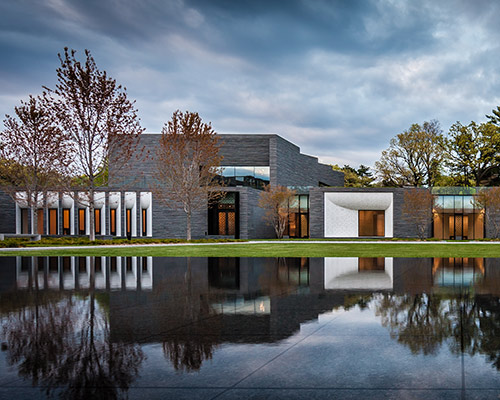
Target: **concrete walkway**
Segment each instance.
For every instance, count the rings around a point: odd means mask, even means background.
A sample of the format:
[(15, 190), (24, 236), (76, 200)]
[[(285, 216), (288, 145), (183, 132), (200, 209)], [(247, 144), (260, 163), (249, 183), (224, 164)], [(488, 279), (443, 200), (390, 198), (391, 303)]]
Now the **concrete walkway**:
[(236, 242), (193, 243), (174, 243), (140, 244), (101, 245), (91, 246), (60, 246), (38, 247), (12, 248), (0, 248), (0, 252), (36, 251), (43, 250), (69, 250), (87, 248), (126, 248), (149, 247), (191, 246), (235, 245), (248, 244), (337, 244), (395, 244), (406, 245), (410, 244), (425, 245), (435, 244), (464, 245), (474, 244), (491, 245), (500, 245), (500, 242), (470, 241), (465, 242), (459, 241), (386, 241), (346, 240), (295, 240), (260, 240), (256, 241)]

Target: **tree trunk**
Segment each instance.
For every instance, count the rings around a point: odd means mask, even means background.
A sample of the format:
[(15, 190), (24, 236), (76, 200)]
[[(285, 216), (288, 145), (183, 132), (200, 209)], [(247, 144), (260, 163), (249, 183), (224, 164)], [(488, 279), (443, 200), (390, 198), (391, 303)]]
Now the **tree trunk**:
[(95, 241), (95, 210), (94, 195), (94, 191), (91, 189), (89, 192), (89, 240), (91, 241)]
[(191, 240), (191, 212), (187, 212), (186, 216), (187, 218), (187, 240)]

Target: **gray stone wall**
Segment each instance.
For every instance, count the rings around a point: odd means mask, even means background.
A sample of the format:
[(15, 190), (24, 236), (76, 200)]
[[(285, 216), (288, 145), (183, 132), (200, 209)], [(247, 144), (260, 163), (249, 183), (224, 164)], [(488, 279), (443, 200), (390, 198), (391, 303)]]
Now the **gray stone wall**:
[(493, 226), (493, 219), (498, 225), (500, 222), (500, 215), (495, 215), (491, 213), (492, 212), (487, 209), (486, 210), (486, 214), (484, 218), (485, 228), (485, 237), (488, 238), (494, 238), (496, 234), (495, 230)]
[[(185, 239), (187, 230), (187, 221), (186, 214), (182, 209), (170, 208), (155, 198), (153, 193), (152, 206), (152, 219), (153, 237)], [(195, 239), (205, 238), (207, 236), (208, 224), (208, 218), (207, 209), (195, 211), (192, 215), (191, 220), (191, 230), (192, 238)]]
[(0, 233), (16, 233), (16, 209), (15, 204), (11, 197), (6, 193), (0, 189)]
[(321, 188), (312, 188), (309, 193), (310, 208), (309, 215), (309, 230), (310, 238), (324, 238), (324, 195), (325, 191)]
[(221, 165), (228, 166), (270, 166), (270, 158), (269, 143), (271, 135), (262, 135), (256, 134), (252, 135), (226, 134), (221, 134), (219, 137), (221, 142), (220, 153), (223, 157)]
[[(114, 169), (111, 164), (109, 175), (110, 187), (123, 190), (138, 189), (145, 189), (152, 186), (154, 182), (153, 178), (156, 167), (155, 155), (161, 135), (159, 134), (142, 134), (135, 153), (131, 158), (125, 168)], [(269, 144), (270, 138), (276, 135), (219, 135), (219, 139), (221, 144), (220, 153), (223, 157), (221, 165), (230, 166), (270, 166), (269, 153)]]
[(248, 194), (247, 200), (248, 218), (248, 239), (269, 238), (275, 238), (275, 234), (274, 230), (272, 226), (268, 225), (264, 218), (265, 210), (259, 207), (258, 203), (261, 191), (251, 188), (247, 188)]
[(273, 135), (270, 140), (270, 144), (271, 178), (272, 184), (287, 186), (311, 186), (315, 187), (320, 185), (337, 186), (344, 186), (344, 173), (337, 171), (333, 171), (330, 166), (319, 163), (317, 158), (300, 153), (300, 148), (277, 135)]
[[(394, 198), (393, 197), (394, 204), (394, 214), (393, 218), (394, 224), (394, 230), (393, 235), (397, 238), (419, 238), (418, 230), (414, 223), (403, 218), (404, 192), (412, 189), (400, 188), (393, 188)], [(427, 228), (427, 233), (426, 237), (432, 237), (432, 215), (430, 215), (429, 222)], [(426, 189), (419, 189), (422, 190), (428, 190)]]
[[(299, 147), (276, 135), (219, 135), (221, 142), (222, 165), (235, 166), (270, 166), (271, 183), (289, 186), (317, 186), (321, 184), (336, 186), (342, 186), (344, 181), (342, 173), (332, 170), (330, 166), (318, 163), (317, 158), (301, 154)], [(155, 154), (161, 134), (142, 134), (136, 152), (126, 167), (119, 170), (110, 169), (110, 190), (130, 191), (153, 190), (153, 237), (184, 238), (186, 234), (186, 216), (182, 209), (170, 209), (157, 200), (154, 191)], [(275, 237), (273, 228), (265, 223), (263, 217), (264, 211), (258, 205), (260, 191), (249, 187), (229, 187), (222, 189), (228, 191), (238, 191), (240, 195), (240, 238), (245, 239)], [(192, 238), (207, 237), (208, 221), (207, 208), (194, 214), (192, 218)], [(139, 213), (137, 224), (139, 231)]]
[(159, 134), (142, 134), (135, 152), (128, 161), (125, 166), (116, 166), (111, 163), (109, 170), (109, 186), (110, 190), (131, 191), (138, 189), (143, 190), (149, 190), (153, 183), (152, 179), (155, 168), (155, 163), (154, 158), (160, 136)]

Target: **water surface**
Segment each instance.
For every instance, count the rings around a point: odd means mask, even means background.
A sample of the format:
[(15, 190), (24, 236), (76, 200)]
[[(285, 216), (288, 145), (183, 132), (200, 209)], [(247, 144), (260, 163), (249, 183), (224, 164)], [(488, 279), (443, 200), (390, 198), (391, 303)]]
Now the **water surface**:
[(10, 257), (1, 259), (0, 272), (1, 343), (0, 362), (0, 398), (177, 398), (182, 399), (293, 398), (498, 398), (500, 391), (500, 259), (325, 258), (212, 258), (92, 257)]

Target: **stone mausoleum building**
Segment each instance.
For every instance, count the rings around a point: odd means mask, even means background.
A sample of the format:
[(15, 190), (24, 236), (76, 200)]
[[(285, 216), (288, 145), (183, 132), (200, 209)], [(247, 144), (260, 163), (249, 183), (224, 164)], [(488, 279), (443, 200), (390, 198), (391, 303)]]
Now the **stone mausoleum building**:
[[(212, 204), (192, 216), (192, 238), (216, 238), (220, 237), (250, 239), (274, 237), (274, 231), (263, 219), (264, 211), (258, 205), (259, 196), (265, 184), (288, 186), (296, 191), (295, 199), (289, 204), (291, 211), (286, 235), (292, 238), (393, 238), (406, 238), (417, 237), (417, 228), (402, 217), (405, 188), (345, 188), (343, 173), (332, 169), (329, 165), (319, 163), (317, 158), (301, 153), (299, 147), (275, 134), (235, 134), (221, 135), (222, 173), (227, 184), (219, 189), (227, 193), (218, 203)], [(154, 158), (146, 161), (131, 161), (125, 170), (126, 175), (114, 176), (111, 165), (109, 186), (96, 193), (95, 227), (97, 237), (139, 237), (184, 238), (186, 230), (186, 219), (183, 210), (169, 209), (156, 199), (152, 190), (154, 165)], [(428, 236), (440, 239), (477, 239), (491, 236), (491, 229), (486, 225), (485, 210), (477, 207), (473, 197), (478, 191), (473, 188), (444, 188), (434, 190), (433, 223), (429, 226)], [(38, 211), (39, 219), (39, 233), (46, 235), (89, 235), (89, 210), (80, 199), (79, 194), (72, 195), (56, 192), (48, 192)], [(0, 191), (0, 233), (30, 233), (30, 214), (22, 200), (16, 203)], [(157, 134), (142, 134), (139, 145), (153, 155), (161, 135)]]

